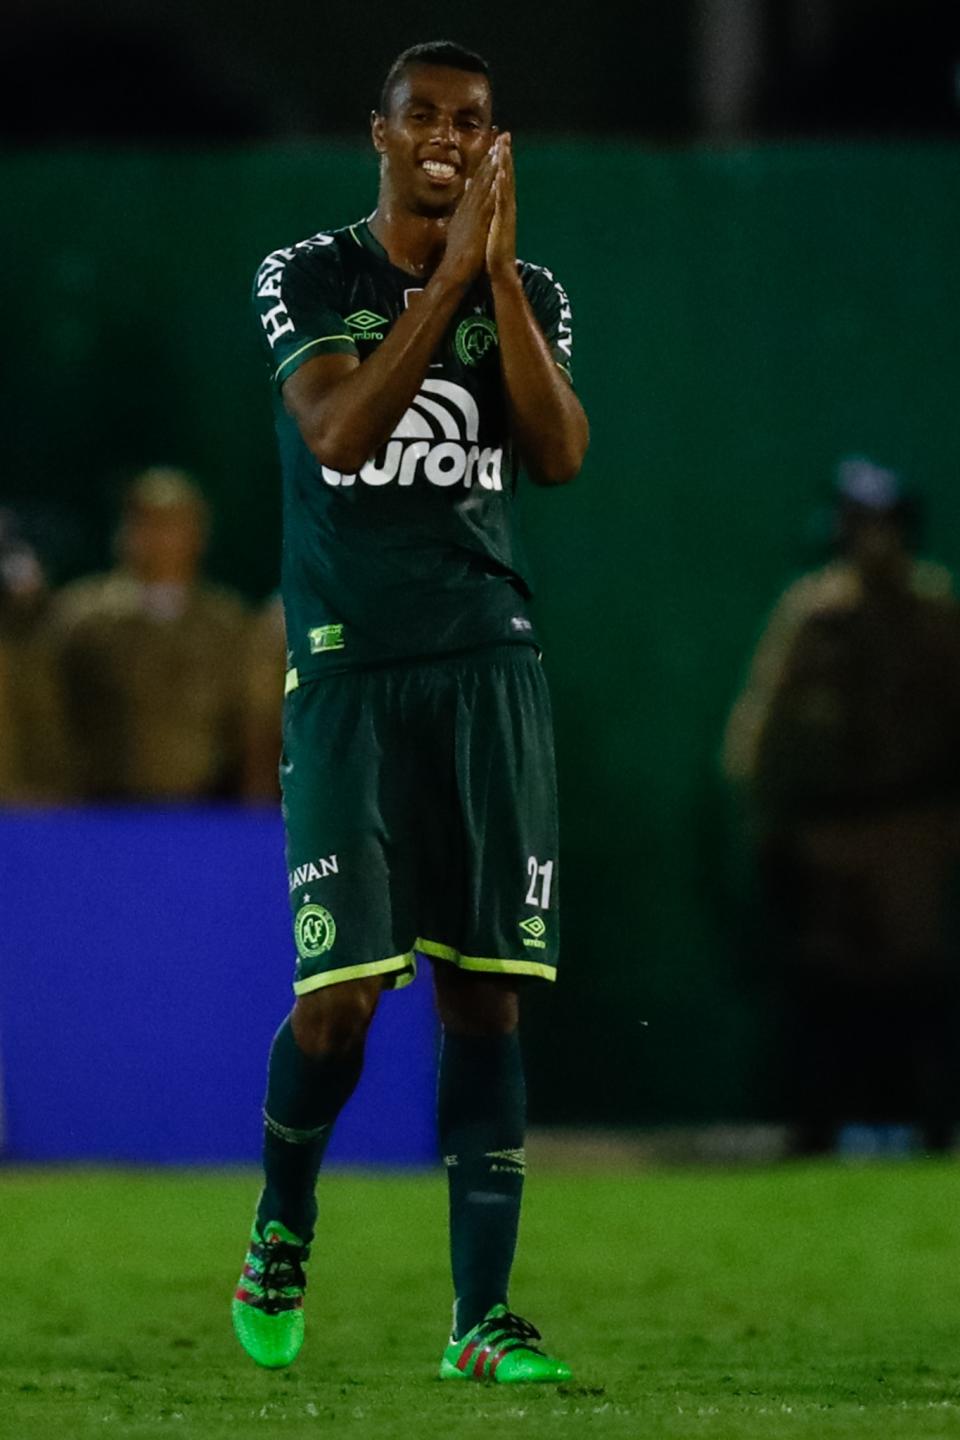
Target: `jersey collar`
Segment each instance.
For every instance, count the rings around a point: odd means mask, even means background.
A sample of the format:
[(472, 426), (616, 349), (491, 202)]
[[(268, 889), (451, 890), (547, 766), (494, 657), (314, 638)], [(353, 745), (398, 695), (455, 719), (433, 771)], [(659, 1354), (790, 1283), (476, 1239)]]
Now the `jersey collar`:
[(348, 233), (359, 246), (371, 252), (378, 258), (387, 263), (391, 263), (384, 248), (371, 232), (369, 226), (369, 216), (348, 227)]
[[(369, 226), (369, 216), (348, 227), (348, 232), (356, 244), (370, 253), (400, 276), (418, 288), (424, 288), (429, 277), (415, 275), (394, 264), (385, 249), (372, 233)], [(478, 295), (482, 298), (489, 298), (489, 285), (484, 276), (480, 275), (471, 288), (469, 298), (473, 301)]]
[(422, 288), (427, 282), (428, 276), (414, 274), (394, 264), (385, 249), (370, 230), (369, 222), (370, 216), (348, 227), (348, 232), (357, 244), (368, 251), (398, 274)]

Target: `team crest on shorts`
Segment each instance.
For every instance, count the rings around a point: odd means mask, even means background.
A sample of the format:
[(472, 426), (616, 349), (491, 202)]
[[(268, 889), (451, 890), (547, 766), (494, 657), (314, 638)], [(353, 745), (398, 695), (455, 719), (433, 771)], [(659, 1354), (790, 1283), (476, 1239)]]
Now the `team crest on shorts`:
[(336, 937), (336, 924), (330, 912), (322, 906), (314, 903), (302, 905), (296, 915), (294, 925), (294, 937), (298, 954), (305, 960), (317, 958), (332, 948)]

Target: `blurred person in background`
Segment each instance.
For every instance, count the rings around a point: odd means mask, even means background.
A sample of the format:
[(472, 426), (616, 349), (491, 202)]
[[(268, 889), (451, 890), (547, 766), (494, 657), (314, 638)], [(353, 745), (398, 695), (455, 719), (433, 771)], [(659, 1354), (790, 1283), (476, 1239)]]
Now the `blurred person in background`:
[(957, 984), (949, 933), (960, 805), (960, 611), (948, 570), (916, 555), (918, 506), (895, 474), (860, 458), (839, 466), (835, 511), (835, 556), (826, 565), (796, 580), (779, 599), (756, 651), (745, 688), (735, 703), (724, 740), (727, 777), (745, 790), (757, 830), (759, 872), (770, 960), (776, 971), (792, 1150), (805, 1154), (830, 1151), (857, 1126), (882, 1137), (884, 1126), (919, 1125), (926, 1149), (943, 1150), (951, 1143), (956, 1104), (954, 1049)]
[(15, 511), (3, 508), (0, 512), (0, 803), (49, 803), (66, 798), (71, 790), (71, 776), (64, 736), (62, 714), (48, 622), (51, 608), (51, 590), (43, 560), (27, 536)]
[(62, 590), (56, 602), (55, 627), (69, 741), (76, 762), (78, 793), (92, 800), (188, 801), (239, 795), (242, 759), (243, 662), (246, 655), (248, 624), (246, 607), (235, 593), (205, 582), (200, 571), (208, 534), (208, 508), (195, 482), (181, 470), (156, 467), (139, 474), (127, 492), (116, 543), (118, 563), (112, 572), (80, 579)]
[(278, 592), (268, 597), (256, 615), (251, 626), (245, 675), (243, 776), (242, 789), (244, 798), (253, 802), (279, 802), (280, 791), (278, 771), (282, 738), (282, 712), (287, 659), (285, 624), (281, 597)]

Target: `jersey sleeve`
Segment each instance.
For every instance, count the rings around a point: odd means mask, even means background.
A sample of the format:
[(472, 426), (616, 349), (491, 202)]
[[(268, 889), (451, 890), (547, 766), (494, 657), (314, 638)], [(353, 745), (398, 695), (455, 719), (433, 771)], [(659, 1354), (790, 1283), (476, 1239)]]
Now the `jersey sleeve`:
[(257, 270), (253, 287), (253, 303), (262, 345), (267, 357), (273, 382), (278, 388), (303, 363), (317, 355), (343, 353), (357, 355), (357, 349), (342, 316), (342, 284), (339, 258), (333, 237), (319, 235), (292, 248), (277, 250), (268, 255)]
[(522, 281), (525, 293), (550, 347), (554, 361), (572, 381), (572, 319), (570, 303), (563, 287), (549, 269), (525, 263), (523, 268)]

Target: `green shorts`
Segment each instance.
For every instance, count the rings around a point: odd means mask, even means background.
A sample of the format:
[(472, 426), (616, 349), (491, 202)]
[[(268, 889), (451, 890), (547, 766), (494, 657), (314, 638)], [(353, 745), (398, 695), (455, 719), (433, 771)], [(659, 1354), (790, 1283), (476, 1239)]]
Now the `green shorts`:
[(397, 988), (414, 978), (416, 951), (476, 971), (555, 979), (558, 947), (557, 804), (550, 700), (537, 652), (530, 646), (503, 645), (459, 656), (338, 674), (303, 684), (286, 696), (281, 771), (290, 895), (297, 960), (294, 988), (298, 994), (352, 978), (382, 975)]

